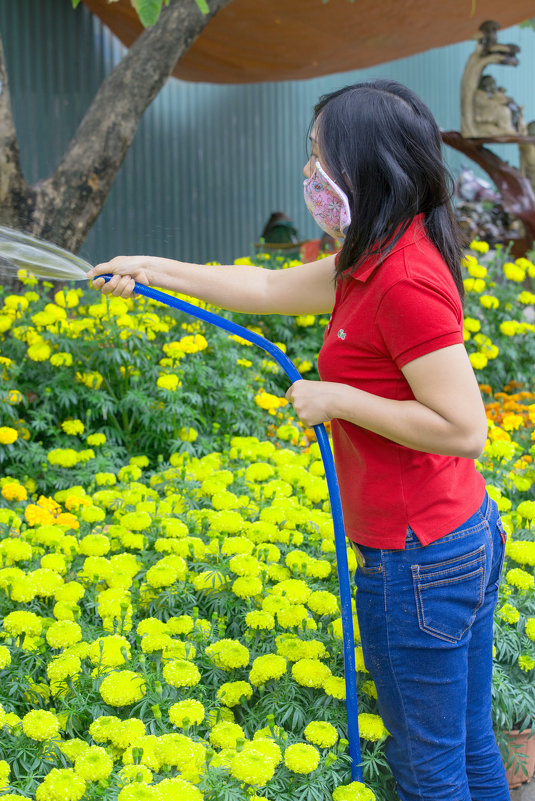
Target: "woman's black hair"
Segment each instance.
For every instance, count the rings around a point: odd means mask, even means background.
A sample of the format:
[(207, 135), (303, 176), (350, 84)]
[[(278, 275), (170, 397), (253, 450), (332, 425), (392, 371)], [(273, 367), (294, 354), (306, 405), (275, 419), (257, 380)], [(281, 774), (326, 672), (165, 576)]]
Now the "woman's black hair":
[(321, 97), (314, 109), (315, 136), (327, 172), (348, 197), (352, 219), (337, 263), (336, 278), (349, 269), (354, 269), (370, 256), (386, 256), (407, 229), (415, 216), (423, 212), (427, 233), (448, 265), (462, 300), (465, 294), (460, 265), (462, 250), (461, 233), (451, 207), (452, 179), (442, 160), (440, 131), (429, 109), (414, 92), (394, 80), (376, 80), (351, 85)]

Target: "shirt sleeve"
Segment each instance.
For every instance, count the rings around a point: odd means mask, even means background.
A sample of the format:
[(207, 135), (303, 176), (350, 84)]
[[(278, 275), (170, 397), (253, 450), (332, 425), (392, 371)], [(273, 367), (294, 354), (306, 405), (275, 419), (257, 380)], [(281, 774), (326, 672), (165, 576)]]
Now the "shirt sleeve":
[(423, 279), (406, 278), (396, 282), (384, 295), (377, 311), (376, 324), (385, 347), (398, 368), (419, 357), (431, 352), (451, 345), (464, 343), (462, 306), (460, 299), (447, 289)]

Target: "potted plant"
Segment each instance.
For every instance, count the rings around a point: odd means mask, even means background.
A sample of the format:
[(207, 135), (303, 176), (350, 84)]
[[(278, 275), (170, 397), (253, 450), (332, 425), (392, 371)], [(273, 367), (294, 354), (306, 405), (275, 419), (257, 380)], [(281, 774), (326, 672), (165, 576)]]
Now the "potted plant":
[(535, 771), (535, 591), (534, 586), (535, 544), (532, 532), (522, 529), (515, 532), (515, 539), (509, 541), (506, 547), (506, 559), (495, 617), (493, 693), (493, 718), (497, 739), (507, 771), (509, 786), (515, 787), (531, 779)]

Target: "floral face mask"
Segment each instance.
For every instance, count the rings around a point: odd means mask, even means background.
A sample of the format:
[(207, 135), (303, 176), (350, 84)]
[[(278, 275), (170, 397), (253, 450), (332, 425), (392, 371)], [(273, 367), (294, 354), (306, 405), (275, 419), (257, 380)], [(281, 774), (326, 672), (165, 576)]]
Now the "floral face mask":
[(310, 178), (304, 180), (304, 199), (308, 209), (319, 226), (328, 234), (337, 240), (344, 240), (351, 221), (351, 215), (347, 196), (329, 177), (322, 168), (320, 162), (316, 161), (314, 170)]

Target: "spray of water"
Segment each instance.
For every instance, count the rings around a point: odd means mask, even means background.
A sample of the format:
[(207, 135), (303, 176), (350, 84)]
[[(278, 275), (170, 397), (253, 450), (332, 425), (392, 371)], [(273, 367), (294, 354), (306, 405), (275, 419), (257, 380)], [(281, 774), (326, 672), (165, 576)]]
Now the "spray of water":
[(14, 275), (20, 270), (25, 270), (37, 277), (42, 279), (60, 281), (78, 281), (87, 279), (87, 273), (91, 269), (91, 265), (83, 259), (56, 245), (23, 232), (6, 227), (0, 226), (0, 274)]

